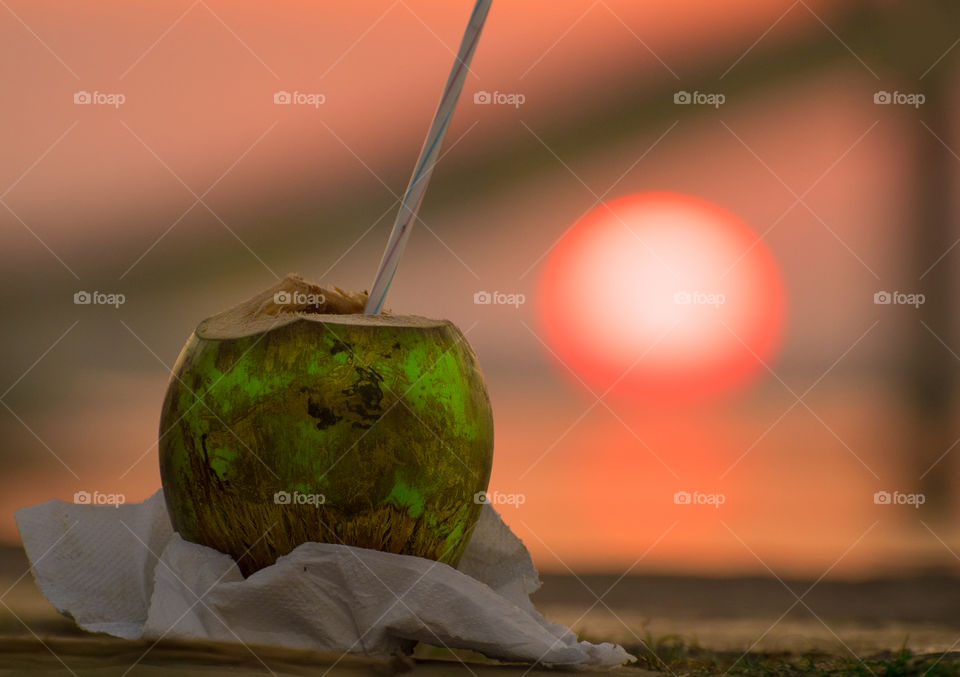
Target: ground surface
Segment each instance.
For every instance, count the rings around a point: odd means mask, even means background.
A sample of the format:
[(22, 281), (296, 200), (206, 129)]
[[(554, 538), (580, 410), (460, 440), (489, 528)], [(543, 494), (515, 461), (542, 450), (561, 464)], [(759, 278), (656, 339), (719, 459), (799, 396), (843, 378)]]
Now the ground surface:
[[(641, 659), (635, 665), (612, 672), (636, 677), (649, 670), (669, 675), (856, 675), (882, 677), (960, 675), (960, 608), (960, 579), (941, 574), (863, 583), (822, 582), (806, 592), (811, 582), (779, 582), (773, 579), (704, 579), (632, 576), (621, 581), (607, 576), (544, 576), (544, 587), (535, 596), (535, 603), (549, 619), (569, 624), (587, 639), (619, 641)], [(48, 604), (34, 584), (21, 550), (0, 547), (0, 675), (103, 677), (178, 675), (308, 675), (327, 676), (412, 674), (424, 677), (458, 675), (517, 677), (545, 674), (548, 670), (494, 664), (480, 657), (419, 647), (415, 660), (377, 660), (304, 651), (210, 643), (124, 641), (80, 632)]]

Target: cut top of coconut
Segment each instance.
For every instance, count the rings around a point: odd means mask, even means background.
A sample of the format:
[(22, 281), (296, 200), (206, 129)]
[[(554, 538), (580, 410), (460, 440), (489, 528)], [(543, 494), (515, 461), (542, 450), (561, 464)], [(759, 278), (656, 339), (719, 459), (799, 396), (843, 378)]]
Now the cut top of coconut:
[(393, 315), (385, 312), (375, 315), (363, 314), (368, 294), (364, 292), (345, 291), (337, 287), (329, 289), (308, 281), (296, 274), (289, 274), (273, 286), (237, 305), (202, 321), (195, 332), (202, 338), (215, 339), (237, 338), (259, 333), (303, 319), (312, 321), (375, 326), (400, 326), (433, 327), (442, 325), (446, 321), (414, 316)]

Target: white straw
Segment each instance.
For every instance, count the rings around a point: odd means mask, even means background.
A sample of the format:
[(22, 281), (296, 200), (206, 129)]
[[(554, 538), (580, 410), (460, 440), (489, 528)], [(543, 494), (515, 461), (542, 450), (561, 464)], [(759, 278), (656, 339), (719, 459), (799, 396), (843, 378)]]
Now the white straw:
[(408, 239), (428, 185), (449, 123), (460, 95), (474, 53), (491, 4), (493, 0), (477, 0), (459, 49), (458, 54), (442, 95), (431, 126), (404, 197), (365, 307), (365, 314), (375, 314), (379, 312), (396, 271), (402, 253)]

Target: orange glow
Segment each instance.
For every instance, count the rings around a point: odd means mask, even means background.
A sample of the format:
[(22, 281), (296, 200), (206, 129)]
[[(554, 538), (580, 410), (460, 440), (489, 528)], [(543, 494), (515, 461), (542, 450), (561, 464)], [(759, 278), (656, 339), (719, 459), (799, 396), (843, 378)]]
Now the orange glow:
[(784, 311), (784, 292), (777, 264), (759, 236), (734, 215), (713, 204), (688, 195), (660, 192), (623, 197), (592, 210), (567, 232), (547, 260), (539, 289), (540, 315), (549, 344), (560, 359), (593, 389), (624, 395), (676, 400), (695, 399), (729, 390), (748, 381), (769, 362), (779, 343)]

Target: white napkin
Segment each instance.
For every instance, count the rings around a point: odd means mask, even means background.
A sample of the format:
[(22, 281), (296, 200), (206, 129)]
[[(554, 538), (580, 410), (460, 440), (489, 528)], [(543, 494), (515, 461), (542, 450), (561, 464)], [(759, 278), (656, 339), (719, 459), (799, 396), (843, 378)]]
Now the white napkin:
[(307, 542), (269, 566), (244, 579), (230, 555), (181, 539), (171, 528), (161, 490), (145, 501), (116, 507), (73, 504), (55, 500), (17, 510), (16, 519), (38, 585), (57, 610), (74, 618), (81, 628), (125, 638), (206, 639), (382, 655), (390, 654), (415, 641), (437, 646), (475, 650), (491, 658), (572, 667), (612, 667), (634, 660), (621, 646), (580, 642), (567, 627), (546, 621), (534, 608), (528, 596), (541, 585), (528, 551), (491, 506), (486, 505), (457, 569), (427, 559), (341, 545)]

